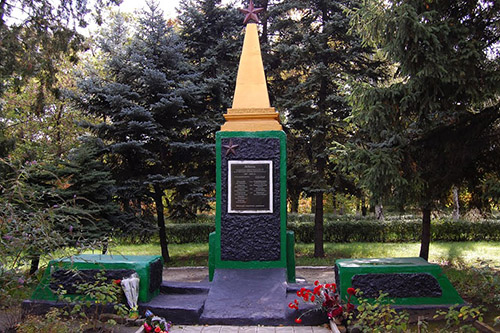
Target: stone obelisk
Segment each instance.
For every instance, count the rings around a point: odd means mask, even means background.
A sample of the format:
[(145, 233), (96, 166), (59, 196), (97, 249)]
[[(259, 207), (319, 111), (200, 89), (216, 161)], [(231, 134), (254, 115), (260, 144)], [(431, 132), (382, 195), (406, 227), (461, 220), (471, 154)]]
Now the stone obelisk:
[(293, 233), (286, 231), (286, 136), (279, 121), (279, 114), (270, 105), (258, 34), (258, 14), (263, 9), (254, 7), (252, 0), (249, 7), (241, 10), (245, 15), (245, 36), (238, 71), (232, 107), (224, 115), (226, 121), (216, 135), (216, 231), (210, 235), (209, 273), (211, 281), (216, 269), (248, 269), (281, 268), (286, 269), (287, 279), (292, 282), (295, 278), (295, 269)]

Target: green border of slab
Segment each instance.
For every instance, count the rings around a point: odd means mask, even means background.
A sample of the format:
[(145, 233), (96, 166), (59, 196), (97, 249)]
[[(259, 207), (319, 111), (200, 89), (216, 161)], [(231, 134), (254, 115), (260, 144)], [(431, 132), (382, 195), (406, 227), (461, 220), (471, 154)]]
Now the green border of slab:
[[(347, 299), (347, 288), (352, 287), (352, 277), (356, 275), (367, 274), (413, 273), (427, 273), (436, 278), (442, 290), (442, 297), (421, 297), (389, 298), (395, 302), (391, 305), (401, 306), (410, 305), (410, 306), (419, 305), (447, 305), (464, 304), (463, 300), (443, 272), (440, 266), (436, 264), (432, 264), (421, 258), (417, 257), (411, 257), (407, 258), (377, 258), (355, 259), (340, 259), (336, 260), (335, 264), (337, 268), (339, 286), (338, 287), (342, 301)], [(357, 298), (352, 299), (353, 304), (358, 304)]]
[[(48, 265), (40, 282), (33, 293), (31, 299), (38, 300), (57, 301), (59, 296), (50, 289), (50, 278), (53, 271), (60, 269), (72, 269), (77, 270), (100, 269), (106, 270), (121, 269), (128, 269), (135, 270), (140, 277), (139, 298), (139, 302), (148, 302), (159, 294), (159, 288), (155, 291), (149, 292), (150, 274), (149, 265), (160, 259), (163, 265), (163, 260), (161, 256), (135, 256), (113, 255), (105, 255), (85, 254), (61, 259), (51, 260)], [(73, 300), (78, 295), (64, 295)]]
[[(288, 254), (290, 246), (290, 242), (287, 238), (286, 224), (287, 220), (286, 199), (286, 172), (287, 168), (286, 159), (286, 134), (282, 131), (239, 132), (220, 131), (216, 133), (216, 231), (210, 235), (209, 242), (209, 279), (212, 280), (214, 269), (219, 268), (252, 269), (265, 268), (287, 268), (289, 280), (291, 277), (295, 278), (295, 263)], [(274, 261), (225, 261), (221, 259), (220, 237), (221, 227), (221, 159), (221, 143), (223, 138), (276, 138), (280, 140), (280, 260)], [(292, 268), (287, 266), (293, 264), (293, 275), (291, 272)], [(293, 241), (291, 246), (293, 249)]]

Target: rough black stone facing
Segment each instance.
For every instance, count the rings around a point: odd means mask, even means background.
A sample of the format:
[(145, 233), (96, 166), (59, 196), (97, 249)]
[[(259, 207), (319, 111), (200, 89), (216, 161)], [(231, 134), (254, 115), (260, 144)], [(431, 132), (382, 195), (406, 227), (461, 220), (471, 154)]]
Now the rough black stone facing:
[(152, 293), (159, 289), (162, 283), (162, 279), (163, 265), (161, 261), (162, 260), (157, 260), (153, 262), (152, 262), (149, 267), (150, 271), (150, 279), (149, 292)]
[[(222, 139), (222, 145), (229, 145), (230, 139), (234, 145), (239, 145), (235, 149), (235, 154), (231, 153), (226, 156), (226, 149), (221, 149), (221, 259), (225, 261), (276, 261), (280, 260), (281, 241), (280, 236), (280, 140), (276, 138), (250, 138), (234, 137)], [(273, 160), (273, 213), (246, 214), (228, 213), (228, 160)]]
[(442, 290), (436, 278), (430, 274), (426, 273), (393, 273), (391, 274), (364, 274), (354, 275), (352, 279), (352, 288), (359, 289), (363, 292), (363, 297), (372, 298), (378, 297), (381, 291), (384, 293), (388, 293), (388, 297), (395, 298), (420, 297), (442, 297)]
[(105, 278), (106, 276), (106, 281), (110, 283), (114, 280), (118, 279), (122, 279), (131, 275), (136, 272), (132, 270), (123, 269), (109, 270), (89, 269), (85, 270), (71, 270), (59, 269), (52, 273), (49, 288), (56, 293), (60, 289), (64, 289), (69, 294), (77, 294), (77, 286), (86, 283), (96, 283), (97, 273), (102, 273)]

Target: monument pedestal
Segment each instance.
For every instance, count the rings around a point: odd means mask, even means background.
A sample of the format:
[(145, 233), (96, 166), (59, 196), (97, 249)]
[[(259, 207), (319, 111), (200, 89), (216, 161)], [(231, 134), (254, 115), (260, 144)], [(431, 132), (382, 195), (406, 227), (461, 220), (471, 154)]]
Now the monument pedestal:
[(241, 269), (283, 268), (287, 270), (287, 279), (292, 283), (295, 279), (295, 266), (293, 248), (293, 233), (286, 233), (286, 137), (283, 131), (237, 132), (220, 131), (216, 136), (217, 193), (216, 212), (216, 231), (210, 235), (209, 277), (212, 281), (216, 269), (226, 269), (230, 268)]

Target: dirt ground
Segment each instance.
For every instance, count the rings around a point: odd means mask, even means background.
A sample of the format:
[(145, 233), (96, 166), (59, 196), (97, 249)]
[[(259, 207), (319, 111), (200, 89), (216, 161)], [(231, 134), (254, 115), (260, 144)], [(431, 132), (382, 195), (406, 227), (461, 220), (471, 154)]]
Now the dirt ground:
[[(174, 281), (193, 282), (208, 281), (208, 267), (172, 267), (170, 268), (164, 268), (163, 273), (163, 281)], [(321, 283), (335, 283), (335, 276), (333, 267), (321, 266), (301, 266), (296, 268), (296, 277), (297, 283), (313, 283), (317, 280)]]

